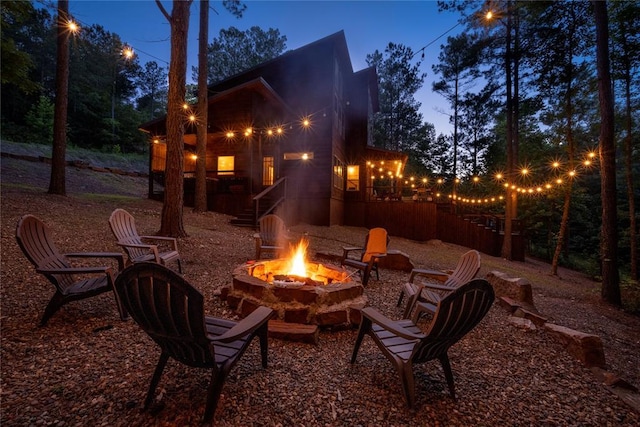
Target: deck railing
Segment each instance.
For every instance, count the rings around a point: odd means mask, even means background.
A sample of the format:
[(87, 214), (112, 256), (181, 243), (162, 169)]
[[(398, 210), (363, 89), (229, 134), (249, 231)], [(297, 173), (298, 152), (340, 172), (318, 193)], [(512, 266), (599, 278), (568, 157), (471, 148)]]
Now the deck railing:
[(263, 216), (271, 213), (286, 199), (287, 193), (287, 181), (286, 177), (282, 177), (264, 190), (255, 196), (253, 198), (255, 217), (255, 224), (258, 224), (259, 219)]
[[(396, 236), (418, 241), (437, 239), (450, 243), (458, 244), (494, 256), (501, 256), (501, 249), (504, 236), (504, 218), (496, 215), (462, 215), (449, 212), (445, 209), (439, 208), (437, 203), (423, 202), (384, 201), (386, 202), (351, 202), (345, 205), (345, 225), (367, 227), (365, 228), (381, 227), (386, 228), (390, 236)], [(525, 239), (522, 221), (513, 220), (512, 245), (512, 259), (524, 262)]]

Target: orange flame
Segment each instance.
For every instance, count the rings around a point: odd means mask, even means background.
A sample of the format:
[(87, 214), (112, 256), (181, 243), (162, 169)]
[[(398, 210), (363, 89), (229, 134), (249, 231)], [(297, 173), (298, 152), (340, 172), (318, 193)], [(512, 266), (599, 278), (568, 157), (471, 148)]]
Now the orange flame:
[(306, 260), (306, 251), (309, 244), (308, 240), (302, 239), (296, 246), (292, 251), (289, 258), (290, 262), (289, 270), (287, 274), (302, 277), (307, 277)]

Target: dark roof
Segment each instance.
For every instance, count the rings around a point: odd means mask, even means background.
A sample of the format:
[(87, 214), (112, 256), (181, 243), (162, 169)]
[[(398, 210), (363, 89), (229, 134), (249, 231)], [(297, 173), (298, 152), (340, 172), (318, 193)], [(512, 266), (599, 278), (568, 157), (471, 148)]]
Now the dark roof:
[(354, 78), (359, 79), (361, 78), (366, 80), (367, 84), (370, 86), (371, 90), (370, 90), (372, 106), (374, 112), (379, 112), (379, 101), (378, 80), (377, 69), (373, 66), (372, 66), (354, 73)]
[[(275, 91), (261, 76), (262, 71), (281, 62), (295, 60), (296, 56), (307, 55), (315, 50), (331, 45), (334, 47), (341, 59), (340, 61), (357, 80), (363, 78), (371, 88), (371, 93), (374, 111), (378, 111), (378, 89), (377, 74), (374, 67), (364, 69), (354, 74), (348, 50), (344, 31), (342, 30), (328, 36), (293, 50), (288, 51), (281, 55), (214, 84), (208, 86), (209, 94), (209, 101), (218, 100), (220, 96), (225, 96), (240, 88), (259, 80), (264, 86), (264, 90), (268, 90), (275, 99), (279, 99), (290, 113), (291, 109), (279, 96)], [(167, 119), (166, 115), (141, 125), (140, 129), (144, 131), (156, 124)], [(256, 88), (258, 86), (250, 86)]]
[(252, 67), (218, 82), (209, 85), (210, 90), (220, 86), (226, 86), (235, 82), (246, 79), (246, 76), (256, 73), (259, 70), (269, 67), (275, 63), (287, 60), (296, 56), (305, 54), (310, 51), (317, 49), (324, 45), (333, 44), (336, 48), (343, 61), (347, 66), (349, 71), (353, 74), (353, 70), (343, 29), (335, 33), (293, 50), (288, 51), (277, 57)]
[[(229, 98), (235, 97), (239, 92), (248, 91), (252, 91), (260, 94), (267, 100), (283, 106), (287, 113), (291, 113), (291, 110), (285, 102), (273, 89), (265, 80), (259, 77), (255, 79), (245, 82), (221, 92), (208, 96), (208, 105), (223, 101)], [(166, 119), (166, 115), (140, 125), (140, 129), (145, 131), (157, 124), (164, 122)]]
[(371, 146), (367, 146), (366, 149), (367, 155), (377, 159), (378, 158), (382, 159), (391, 158), (396, 158), (404, 162), (408, 159), (408, 155), (402, 152), (384, 149)]

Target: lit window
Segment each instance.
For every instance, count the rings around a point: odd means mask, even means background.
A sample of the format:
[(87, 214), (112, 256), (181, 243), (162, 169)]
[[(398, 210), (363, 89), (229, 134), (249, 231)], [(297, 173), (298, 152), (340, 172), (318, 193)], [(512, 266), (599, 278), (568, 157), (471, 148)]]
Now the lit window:
[(347, 165), (347, 191), (359, 191), (359, 165)]
[(312, 152), (298, 152), (296, 153), (284, 153), (284, 160), (310, 160), (314, 158), (314, 153)]
[(264, 156), (263, 159), (263, 165), (262, 182), (263, 186), (269, 186), (273, 185), (274, 181), (274, 156)]
[(218, 175), (234, 175), (234, 156), (218, 156)]

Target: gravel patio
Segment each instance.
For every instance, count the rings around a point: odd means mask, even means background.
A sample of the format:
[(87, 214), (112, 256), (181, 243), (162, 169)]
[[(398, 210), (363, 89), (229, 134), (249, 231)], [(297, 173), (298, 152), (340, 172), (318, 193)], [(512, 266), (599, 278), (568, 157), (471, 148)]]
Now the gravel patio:
[[(51, 425), (56, 426), (197, 426), (203, 414), (209, 372), (169, 362), (159, 386), (161, 394), (157, 411), (141, 412), (141, 406), (160, 351), (133, 321), (120, 322), (111, 294), (68, 304), (53, 316), (45, 328), (36, 327), (54, 288), (36, 273), (15, 242), (15, 228), (19, 217), (30, 212), (48, 224), (61, 251), (119, 251), (107, 223), (110, 213), (119, 206), (134, 214), (140, 234), (154, 234), (160, 226), (161, 203), (145, 199), (146, 178), (137, 178), (68, 167), (67, 197), (47, 195), (48, 165), (2, 157), (1, 188), (1, 336), (0, 421), (3, 426)], [(394, 369), (367, 337), (353, 366), (349, 361), (357, 330), (322, 331), (317, 345), (270, 339), (268, 369), (262, 370), (256, 341), (228, 377), (214, 420), (220, 426), (485, 426), (640, 426), (640, 412), (613, 393), (592, 371), (570, 356), (544, 329), (526, 330), (510, 324), (507, 311), (496, 303), (481, 324), (449, 351), (459, 400), (451, 399), (438, 361), (416, 367), (417, 409), (407, 410)], [(550, 322), (602, 337), (608, 370), (633, 385), (640, 386), (640, 318), (599, 303), (599, 284), (576, 272), (560, 269), (560, 277), (548, 276), (549, 265), (536, 261), (510, 262), (482, 254), (481, 277), (494, 270), (531, 281), (535, 306)], [(204, 294), (208, 315), (238, 318), (218, 296), (220, 289), (230, 283), (232, 269), (254, 257), (253, 230), (230, 226), (228, 216), (212, 213), (196, 214), (185, 208), (184, 223), (189, 236), (178, 241), (186, 278)], [(390, 247), (408, 254), (416, 267), (451, 268), (466, 248), (435, 241), (418, 242), (392, 237)], [(353, 227), (318, 227), (301, 224), (290, 229), (294, 236), (308, 235), (311, 251), (338, 252), (342, 246), (361, 244), (367, 230)], [(395, 306), (401, 285), (408, 277), (408, 273), (382, 269), (380, 280), (371, 279), (366, 291), (369, 302), (391, 318), (399, 318), (403, 310)]]

